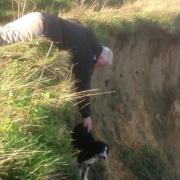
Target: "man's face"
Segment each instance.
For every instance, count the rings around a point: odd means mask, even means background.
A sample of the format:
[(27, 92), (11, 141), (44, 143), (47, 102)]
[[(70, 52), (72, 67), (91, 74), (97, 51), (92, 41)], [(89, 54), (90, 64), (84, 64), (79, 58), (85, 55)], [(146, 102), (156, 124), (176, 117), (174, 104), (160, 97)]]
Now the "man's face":
[(108, 65), (108, 60), (106, 56), (103, 56), (101, 54), (97, 60), (96, 64), (94, 65), (97, 67), (103, 67), (107, 65)]

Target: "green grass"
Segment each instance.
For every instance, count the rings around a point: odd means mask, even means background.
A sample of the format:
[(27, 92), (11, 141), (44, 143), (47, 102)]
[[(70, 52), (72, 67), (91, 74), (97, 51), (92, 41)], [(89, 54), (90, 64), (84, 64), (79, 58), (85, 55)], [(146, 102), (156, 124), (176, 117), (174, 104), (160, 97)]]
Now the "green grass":
[[(165, 31), (170, 34), (178, 38), (180, 37), (180, 25), (179, 20), (180, 10), (179, 12), (180, 3), (176, 0), (172, 1), (168, 0), (165, 2), (161, 0), (140, 0), (130, 4), (131, 0), (123, 1), (124, 5), (119, 7), (119, 3), (115, 1), (106, 1), (108, 2), (106, 6), (100, 6), (100, 8), (97, 8), (98, 4), (103, 4), (103, 1), (97, 1), (97, 3), (93, 4), (92, 1), (84, 1), (83, 5), (79, 6), (80, 2), (68, 0), (68, 1), (59, 0), (49, 1), (42, 1), (30, 0), (26, 5), (25, 12), (32, 11), (32, 9), (35, 11), (46, 11), (55, 13), (62, 17), (67, 17), (80, 19), (84, 23), (89, 26), (93, 28), (97, 34), (100, 41), (104, 44), (108, 44), (111, 40), (111, 36), (118, 36), (119, 33), (124, 33), (132, 37), (136, 36), (143, 33), (149, 29), (157, 29)], [(8, 0), (6, 3), (0, 6), (2, 19), (8, 20), (13, 18), (13, 14), (11, 0)], [(14, 3), (15, 14), (14, 16), (17, 17), (17, 4)], [(116, 6), (109, 7), (108, 4), (113, 4)], [(137, 32), (141, 31), (141, 33)]]
[[(0, 125), (0, 132), (1, 136), (0, 145), (0, 178), (10, 180), (14, 179), (25, 180), (47, 179), (52, 175), (57, 174), (60, 178), (69, 179), (77, 179), (76, 171), (72, 168), (71, 163), (74, 158), (74, 152), (71, 146), (71, 140), (67, 126), (67, 122), (72, 121), (74, 117), (74, 113), (72, 110), (72, 103), (77, 94), (71, 93), (73, 84), (68, 77), (69, 71), (68, 67), (63, 64), (63, 59), (60, 68), (56, 65), (56, 68), (53, 67), (54, 62), (57, 61), (58, 53), (54, 48), (46, 59), (46, 54), (50, 46), (49, 42), (42, 40), (34, 40), (33, 42), (27, 43), (21, 43), (14, 45), (4, 47), (0, 47), (0, 56), (1, 62), (0, 67), (0, 114), (1, 118)], [(68, 58), (68, 54), (61, 54), (61, 58), (65, 57)]]
[(179, 9), (180, 5), (179, 1), (175, 0), (171, 1), (171, 0), (164, 1), (160, 0), (140, 0), (133, 3), (126, 3), (120, 7), (110, 7), (106, 6), (100, 10), (95, 7), (82, 6), (82, 7), (75, 8), (63, 15), (66, 18), (75, 18), (79, 19), (84, 23), (90, 27), (94, 29), (100, 40), (103, 44), (109, 44), (112, 38), (118, 38), (119, 34), (123, 35), (124, 34), (131, 38), (137, 37), (137, 35), (153, 35), (146, 32), (155, 30), (160, 31), (173, 36), (176, 38), (180, 38), (180, 22), (179, 24), (180, 11)]
[[(77, 94), (72, 92), (73, 83), (70, 80), (71, 73), (68, 66), (63, 61), (69, 59), (69, 55), (65, 53), (59, 53), (54, 47), (46, 59), (46, 56), (50, 46), (49, 42), (42, 40), (34, 40), (33, 42), (25, 43), (20, 43), (12, 46), (0, 47), (0, 118), (0, 133), (1, 137), (0, 144), (0, 179), (11, 180), (15, 179), (22, 180), (27, 180), (46, 179), (52, 176), (57, 175), (61, 179), (78, 179), (76, 169), (71, 163), (74, 157), (74, 152), (71, 146), (71, 141), (67, 125), (71, 125), (76, 115), (72, 109), (73, 100), (77, 98)], [(104, 44), (109, 44), (112, 39), (117, 37), (119, 34), (126, 35), (131, 38), (141, 35), (147, 30), (152, 29), (162, 30), (176, 37), (180, 37), (179, 9), (180, 4), (177, 0), (173, 1), (168, 0), (165, 2), (161, 0), (157, 0), (139, 1), (133, 4), (129, 3), (121, 7), (116, 7), (116, 1), (109, 2), (115, 5), (113, 8), (100, 6), (100, 7), (90, 5), (91, 8), (85, 4), (66, 13), (62, 13), (77, 5), (74, 1), (44, 1), (38, 1), (38, 5), (34, 0), (28, 1), (25, 11), (29, 12), (34, 6), (36, 10), (44, 10), (58, 14), (60, 9), (60, 14), (64, 17), (71, 17), (79, 19), (87, 25), (93, 28), (97, 34), (100, 41)], [(150, 147), (143, 147), (136, 149), (124, 146), (120, 148), (121, 155), (120, 156), (126, 167), (140, 180), (148, 179), (163, 180), (176, 178), (171, 169), (166, 158), (160, 152), (155, 150)], [(11, 0), (5, 2), (0, 2), (0, 11), (1, 23), (6, 22), (13, 18), (13, 14), (17, 18), (17, 5), (16, 3), (14, 13), (11, 8)]]
[(124, 144), (119, 147), (119, 154), (120, 158), (124, 164), (138, 179), (139, 180), (145, 180), (143, 179), (150, 180), (174, 180), (178, 179), (177, 175), (176, 175), (175, 171), (170, 165), (167, 159), (167, 156), (162, 153), (158, 150), (155, 149), (150, 146), (145, 145), (138, 148), (136, 147), (130, 147)]
[(85, 5), (92, 6), (92, 5), (98, 8), (99, 9), (105, 5), (116, 6), (123, 3), (125, 1), (123, 0), (122, 1), (116, 0), (110, 0), (106, 1), (102, 0), (84, 0), (86, 1), (80, 0), (45, 0), (47, 1), (41, 0), (27, 0), (29, 1), (23, 0), (7, 0), (5, 1), (1, 1), (0, 4), (0, 13), (1, 21), (0, 23), (4, 23), (11, 20), (21, 16), (26, 13), (28, 12), (35, 11), (45, 11), (50, 13), (51, 12), (53, 13), (62, 15), (62, 13), (66, 12), (75, 7), (77, 7)]

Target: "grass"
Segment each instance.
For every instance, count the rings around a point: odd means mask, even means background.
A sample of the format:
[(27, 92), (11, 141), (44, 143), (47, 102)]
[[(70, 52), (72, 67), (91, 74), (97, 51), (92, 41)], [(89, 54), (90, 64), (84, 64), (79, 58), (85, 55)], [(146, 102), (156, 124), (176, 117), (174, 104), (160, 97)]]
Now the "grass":
[(75, 8), (63, 15), (66, 18), (75, 18), (79, 19), (87, 25), (94, 29), (102, 43), (106, 44), (110, 43), (112, 36), (116, 38), (117, 34), (124, 33), (133, 38), (137, 35), (140, 30), (143, 34), (145, 30), (152, 29), (152, 28), (166, 31), (169, 34), (174, 35), (179, 38), (180, 36), (180, 25), (179, 21), (180, 13), (179, 9), (180, 5), (179, 1), (175, 0), (171, 1), (172, 0), (166, 0), (165, 2), (161, 0), (139, 0), (132, 3), (126, 3), (122, 6), (113, 7), (108, 7), (106, 6), (102, 8), (97, 10), (95, 6), (90, 8), (86, 6), (82, 6), (77, 8)]
[(92, 4), (99, 8), (100, 8), (106, 5), (111, 5), (113, 6), (118, 5), (123, 3), (123, 0), (122, 1), (116, 0), (45, 0), (47, 1), (41, 0), (6, 0), (6, 2), (1, 1), (0, 4), (0, 11), (1, 23), (4, 23), (11, 20), (21, 16), (27, 12), (36, 11), (43, 11), (50, 12), (58, 14), (60, 12), (61, 15), (63, 13), (61, 12), (66, 12), (75, 7), (77, 7), (85, 5), (89, 5), (91, 6)]
[(145, 180), (143, 179), (150, 180), (173, 180), (178, 179), (178, 178), (175, 172), (168, 162), (166, 155), (165, 155), (158, 150), (152, 148), (151, 146), (145, 145), (138, 148), (134, 147), (130, 147), (124, 144), (119, 147), (120, 152), (119, 155), (124, 164), (138, 179), (139, 180)]
[[(72, 109), (73, 100), (77, 98), (77, 94), (72, 92), (73, 83), (71, 81), (71, 73), (67, 65), (63, 61), (69, 59), (69, 55), (63, 52), (59, 54), (53, 47), (49, 54), (50, 42), (42, 40), (35, 40), (32, 42), (18, 44), (4, 47), (0, 47), (0, 109), (0, 133), (1, 137), (0, 144), (0, 179), (10, 180), (14, 179), (23, 180), (47, 179), (54, 175), (60, 179), (78, 179), (76, 170), (71, 164), (74, 157), (74, 152), (71, 147), (71, 141), (67, 125), (72, 124), (75, 114)], [(66, 11), (73, 6), (76, 7), (65, 13), (63, 13), (63, 17), (71, 17), (79, 19), (84, 23), (95, 30), (101, 43), (107, 44), (120, 33), (126, 34), (130, 37), (135, 37), (139, 31), (143, 33), (146, 29), (155, 28), (161, 29), (176, 37), (180, 37), (180, 25), (179, 21), (180, 13), (180, 3), (176, 0), (166, 0), (165, 2), (161, 0), (143, 0), (132, 3), (125, 3), (122, 7), (116, 6), (112, 7), (89, 5), (84, 4), (78, 7), (71, 1), (52, 1), (39, 1), (38, 5), (34, 0), (28, 2), (25, 10), (42, 10), (59, 13), (59, 7)], [(171, 170), (165, 157), (159, 152), (151, 148), (146, 146), (136, 149), (125, 146), (120, 147), (121, 159), (129, 170), (139, 179), (155, 179), (162, 180), (176, 178)], [(15, 5), (15, 15), (11, 8), (11, 0), (5, 2), (0, 2), (0, 15), (4, 22), (8, 21), (19, 13), (16, 13), (17, 5)], [(58, 64), (60, 58), (62, 63)], [(59, 14), (62, 15), (62, 10)]]
[[(49, 42), (42, 40), (34, 40), (33, 42), (27, 43), (21, 43), (0, 48), (1, 67), (0, 70), (0, 114), (1, 118), (0, 125), (0, 132), (1, 136), (0, 145), (0, 179), (13, 179), (24, 180), (47, 179), (52, 175), (56, 174), (61, 179), (77, 179), (76, 171), (72, 170), (71, 163), (74, 157), (74, 152), (71, 146), (71, 140), (66, 123), (73, 120), (74, 114), (72, 110), (72, 102), (76, 95), (71, 92), (73, 84), (68, 76), (70, 72), (67, 66), (62, 67), (63, 65), (63, 59), (61, 68), (52, 69), (58, 53), (55, 49), (50, 52), (48, 58), (46, 55), (50, 46)], [(68, 58), (68, 54), (61, 54), (61, 58), (65, 57)]]
[[(176, 0), (166, 0), (166, 2), (159, 0), (139, 0), (132, 3), (132, 1), (123, 1), (123, 6), (120, 6), (118, 2), (114, 1), (107, 1), (108, 3), (116, 5), (111, 7), (107, 6), (104, 6), (103, 2), (104, 1), (97, 1), (97, 3), (93, 3), (90, 1), (82, 1), (81, 5), (74, 1), (66, 1), (66, 6), (64, 0), (45, 1), (38, 1), (32, 0), (26, 4), (25, 12), (34, 10), (35, 11), (46, 11), (55, 13), (60, 15), (60, 17), (71, 18), (75, 18), (79, 19), (84, 23), (94, 29), (98, 36), (100, 41), (104, 44), (108, 44), (111, 40), (111, 37), (123, 32), (134, 37), (140, 31), (144, 29), (153, 28), (158, 28), (166, 31), (170, 34), (180, 37), (180, 22), (179, 24), (180, 10), (179, 12), (180, 3)], [(12, 1), (8, 0), (5, 5), (0, 6), (4, 8), (0, 11), (1, 15), (6, 21), (13, 18), (13, 16), (11, 9), (11, 2)], [(14, 2), (14, 8), (16, 13), (17, 7), (17, 6)], [(99, 7), (99, 3), (103, 5)], [(15, 18), (18, 15), (14, 14)]]

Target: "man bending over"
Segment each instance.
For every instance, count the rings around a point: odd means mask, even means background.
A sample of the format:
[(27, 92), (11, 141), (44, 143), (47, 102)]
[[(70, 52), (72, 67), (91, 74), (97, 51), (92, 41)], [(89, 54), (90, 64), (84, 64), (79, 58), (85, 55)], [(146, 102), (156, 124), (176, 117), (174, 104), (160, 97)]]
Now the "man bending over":
[[(34, 12), (26, 15), (0, 28), (0, 44), (1, 46), (18, 42), (23, 41), (31, 40), (37, 37), (45, 37), (51, 40), (59, 49), (70, 50), (72, 54), (72, 60), (75, 65), (73, 70), (75, 75), (76, 81), (75, 85), (78, 92), (81, 91), (85, 91), (90, 89), (91, 78), (93, 71), (94, 67), (101, 67), (110, 64), (112, 64), (113, 54), (109, 48), (101, 46), (98, 42), (94, 32), (90, 29), (82, 25), (81, 23), (70, 20), (66, 20), (58, 17), (52, 14), (44, 13)], [(82, 116), (84, 126), (88, 128), (89, 132), (92, 128), (90, 102), (88, 95), (79, 100), (80, 101), (79, 106), (80, 112)]]

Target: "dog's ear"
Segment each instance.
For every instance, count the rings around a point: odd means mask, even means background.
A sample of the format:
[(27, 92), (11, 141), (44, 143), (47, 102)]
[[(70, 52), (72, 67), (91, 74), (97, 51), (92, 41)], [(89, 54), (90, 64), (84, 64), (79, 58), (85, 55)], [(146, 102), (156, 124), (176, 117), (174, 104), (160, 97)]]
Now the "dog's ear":
[(90, 132), (88, 132), (87, 128), (84, 127), (82, 123), (80, 123), (76, 125), (73, 130), (71, 134), (71, 136), (73, 140), (72, 142), (74, 147), (82, 150), (82, 149), (86, 148), (86, 150), (89, 146), (89, 145), (94, 143), (95, 141), (93, 134)]

